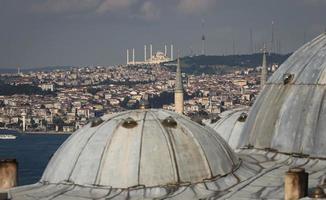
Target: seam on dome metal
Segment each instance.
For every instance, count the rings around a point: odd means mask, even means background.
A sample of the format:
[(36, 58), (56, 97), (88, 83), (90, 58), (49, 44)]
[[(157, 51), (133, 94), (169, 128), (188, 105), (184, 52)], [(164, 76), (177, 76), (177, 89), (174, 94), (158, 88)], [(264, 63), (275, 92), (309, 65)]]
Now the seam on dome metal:
[[(319, 106), (317, 118), (315, 127), (314, 128), (313, 136), (315, 136), (316, 133), (317, 135), (318, 126), (319, 128), (320, 122), (322, 120), (320, 120), (322, 113), (323, 108), (325, 103), (324, 103), (325, 101), (326, 91), (324, 88), (323, 93), (323, 95)], [(316, 137), (313, 137), (313, 143), (315, 147), (316, 140), (315, 142)]]
[[(90, 129), (90, 125), (87, 125), (83, 128), (85, 129), (78, 129), (80, 130), (70, 136), (67, 140), (63, 142), (63, 143), (51, 157), (47, 165), (48, 166), (49, 166), (56, 162), (58, 158), (57, 155), (63, 148), (64, 147), (74, 138), (79, 134), (80, 134), (86, 131), (87, 130), (88, 130), (86, 126), (89, 126)], [(46, 171), (47, 173), (47, 167), (46, 167), (42, 175), (41, 179), (42, 181), (43, 177), (46, 178), (46, 177), (44, 177), (45, 173)], [(53, 169), (51, 174), (52, 174), (54, 170)], [(46, 176), (48, 177), (50, 176)]]
[(159, 124), (159, 126), (164, 134), (163, 134), (166, 140), (166, 144), (167, 144), (170, 157), (171, 163), (174, 168), (174, 173), (176, 177), (175, 178), (177, 179), (176, 182), (180, 182), (180, 177), (179, 173), (178, 164), (176, 160), (176, 157), (174, 148), (172, 143), (171, 142), (171, 138), (169, 137), (169, 133), (167, 131), (162, 125), (159, 119), (152, 113), (150, 113), (155, 121)]
[[(315, 51), (310, 60), (306, 63), (305, 64), (302, 68), (301, 66), (302, 71), (301, 69), (297, 75), (297, 78), (293, 78), (296, 80), (293, 80), (294, 82), (297, 81), (297, 80), (300, 76), (311, 63), (312, 60), (315, 60), (316, 57), (320, 55), (319, 54), (321, 50), (322, 49), (326, 47), (326, 43), (319, 48), (317, 49), (319, 50)], [(320, 82), (319, 81), (319, 78), (318, 76), (316, 83)], [(319, 71), (318, 75), (320, 76), (321, 73)]]
[(139, 156), (138, 169), (138, 173), (137, 180), (139, 186), (140, 184), (140, 174), (141, 160), (142, 152), (143, 138), (143, 134), (145, 122), (145, 119), (147, 116), (148, 111), (144, 112), (144, 114), (142, 122), (142, 126), (140, 134), (141, 134), (140, 139), (140, 143)]
[[(101, 154), (101, 155), (98, 167), (95, 178), (94, 183), (94, 185), (98, 185), (101, 180), (100, 175), (102, 174), (100, 174), (103, 167), (102, 165), (103, 163), (104, 155), (106, 155), (106, 153), (109, 148), (111, 144), (112, 139), (116, 133), (116, 131), (120, 126), (122, 122), (122, 120), (121, 119), (120, 123), (116, 123), (116, 125), (112, 131), (112, 133), (111, 137), (108, 137), (108, 138)], [(126, 113), (124, 114), (129, 114), (131, 111)]]
[(60, 196), (68, 192), (73, 190), (76, 186), (74, 185), (70, 185), (73, 186), (69, 188), (69, 187), (65, 189), (63, 190), (65, 191), (62, 191), (58, 194), (52, 196), (54, 197), (52, 197), (48, 200), (52, 200), (55, 199), (55, 198)]
[[(303, 131), (301, 131), (301, 125), (306, 123), (308, 114), (308, 113), (312, 111), (305, 108), (308, 106), (311, 101), (311, 97), (315, 95), (316, 91), (315, 89), (312, 90), (310, 89), (307, 91), (308, 95), (305, 95), (305, 98), (303, 102), (303, 106), (301, 112), (299, 123), (296, 128), (294, 141), (291, 149), (295, 149), (297, 143), (298, 145), (298, 151), (300, 151), (302, 152), (304, 146), (303, 144), (305, 135)], [(312, 136), (309, 134), (307, 134), (307, 136)], [(296, 107), (298, 107), (297, 104)]]
[[(227, 143), (224, 140), (220, 135), (220, 138), (217, 137), (217, 135), (212, 133), (204, 127), (205, 131), (213, 137), (220, 146), (222, 150), (226, 153), (227, 157), (230, 159), (233, 164), (234, 167), (236, 164), (233, 160), (231, 154), (233, 154), (233, 152), (229, 152), (229, 148), (228, 150), (226, 150), (225, 145), (228, 147)], [(185, 118), (187, 121), (192, 123), (193, 124), (195, 123), (190, 120), (186, 118)], [(224, 141), (226, 143), (221, 143), (221, 138), (223, 142)]]
[(78, 155), (76, 160), (75, 161), (71, 170), (67, 179), (69, 181), (72, 175), (81, 155), (85, 149), (85, 148), (91, 139), (95, 134), (99, 128), (103, 127), (106, 124), (104, 123), (103, 123), (98, 126), (96, 128), (93, 132), (88, 138), (86, 142), (82, 148), (81, 149)]
[[(311, 44), (309, 44), (301, 49), (301, 48), (295, 52), (300, 53), (304, 52), (305, 55), (307, 55), (306, 49), (307, 50), (309, 50), (317, 48), (318, 44), (320, 44), (320, 40), (324, 39), (323, 38), (322, 36), (316, 38), (316, 41), (312, 41)], [(307, 61), (302, 69), (300, 70), (293, 81), (295, 82), (297, 79), (296, 77), (299, 77), (302, 72), (305, 68), (311, 61), (315, 56), (317, 54), (313, 53), (315, 54), (310, 54), (309, 59), (309, 61)], [(296, 65), (298, 61), (294, 56), (293, 59), (294, 63), (289, 63), (291, 64), (290, 66), (283, 74), (287, 73), (291, 73), (289, 71), (293, 69)], [(306, 58), (305, 60), (307, 60)], [(287, 64), (286, 62), (285, 64)]]
[(187, 130), (188, 134), (194, 139), (194, 142), (204, 158), (205, 158), (205, 162), (206, 164), (205, 163), (206, 168), (210, 171), (208, 171), (210, 175), (210, 177), (213, 177), (214, 176), (208, 159), (206, 154), (203, 148), (203, 147), (195, 136), (188, 127), (184, 124), (182, 120), (179, 120), (179, 123), (183, 129)]

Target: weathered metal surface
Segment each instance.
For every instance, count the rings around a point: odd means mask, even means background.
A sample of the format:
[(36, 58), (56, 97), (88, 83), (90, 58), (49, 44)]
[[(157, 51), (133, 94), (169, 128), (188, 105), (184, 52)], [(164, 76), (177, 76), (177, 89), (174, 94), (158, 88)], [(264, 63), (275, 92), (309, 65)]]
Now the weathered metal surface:
[[(326, 157), (326, 148), (324, 148), (326, 144), (326, 124), (324, 123), (326, 119), (326, 106), (325, 102), (326, 82), (326, 35), (324, 33), (295, 52), (272, 76), (252, 107), (240, 138), (241, 144), (236, 147), (241, 147), (250, 145), (259, 148), (271, 148), (283, 152), (293, 152), (306, 154), (318, 157)], [(292, 74), (294, 79), (284, 86), (283, 79), (283, 74)]]
[[(12, 200), (44, 200), (48, 199), (57, 200), (67, 200), (74, 199), (72, 200), (99, 199), (115, 199), (113, 200), (122, 199), (126, 200), (145, 199), (166, 199), (179, 200), (183, 199), (187, 200), (210, 199), (216, 199), (228, 193), (228, 190), (247, 179), (259, 174), (262, 168), (255, 164), (248, 164), (245, 166), (241, 165), (236, 171), (236, 173), (204, 181), (200, 183), (185, 183), (178, 185), (169, 185), (154, 187), (149, 187), (141, 186), (119, 189), (102, 186), (78, 185), (71, 183), (64, 182), (55, 184), (39, 183), (32, 185), (20, 187), (13, 189), (9, 192), (9, 195)], [(239, 175), (241, 171), (244, 176)]]
[[(41, 181), (52, 183), (58, 183), (66, 181), (82, 185), (96, 185), (109, 186), (115, 188), (126, 188), (139, 185), (144, 185), (148, 187), (164, 185), (201, 182), (207, 179), (211, 179), (219, 175), (225, 175), (235, 170), (239, 163), (239, 161), (226, 142), (211, 129), (199, 125), (185, 117), (179, 115), (175, 113), (161, 110), (140, 110), (118, 114), (103, 120), (105, 121), (94, 128), (88, 125), (75, 133), (59, 148), (49, 163), (43, 175)], [(133, 119), (136, 125), (131, 127), (124, 127), (125, 119)], [(174, 120), (176, 125), (172, 126), (166, 126), (166, 119)]]
[(185, 199), (189, 200), (202, 199), (280, 199), (284, 199), (284, 174), (291, 168), (297, 167), (304, 168), (309, 175), (309, 188), (313, 189), (325, 182), (326, 172), (326, 160), (310, 158), (293, 157), (293, 156), (275, 152), (253, 149), (248, 149), (244, 150), (239, 150), (238, 154), (242, 161), (242, 163), (236, 171), (225, 176), (219, 177), (199, 183), (186, 183), (178, 185), (169, 185), (154, 187), (149, 187), (141, 186), (122, 189), (115, 189), (110, 187), (90, 185), (78, 185), (71, 183), (63, 182), (55, 184), (39, 183), (34, 185), (19, 187), (11, 190), (9, 194), (12, 200), (40, 200), (51, 199), (55, 200), (72, 199), (76, 200), (89, 199), (123, 199), (127, 200), (138, 199), (169, 199), (178, 200)]
[[(239, 150), (240, 157), (244, 162), (255, 163), (259, 163), (264, 169), (259, 173), (251, 177), (230, 189), (228, 193), (221, 197), (216, 199), (253, 199), (284, 199), (285, 192), (284, 191), (284, 175), (288, 170), (290, 168), (305, 168), (305, 170), (309, 175), (309, 188), (314, 188), (324, 182), (326, 171), (326, 161), (324, 160), (309, 158), (305, 158), (295, 157), (275, 152), (253, 149)], [(307, 196), (305, 199), (309, 199)]]

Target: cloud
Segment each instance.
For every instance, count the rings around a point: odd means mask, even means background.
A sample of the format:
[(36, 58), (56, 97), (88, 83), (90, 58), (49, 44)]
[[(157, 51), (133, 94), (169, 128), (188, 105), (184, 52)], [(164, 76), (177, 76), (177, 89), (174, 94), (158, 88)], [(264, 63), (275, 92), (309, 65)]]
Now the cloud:
[(179, 2), (178, 9), (187, 14), (201, 14), (204, 12), (212, 10), (215, 8), (216, 8), (217, 2), (217, 0), (180, 0)]
[(149, 20), (149, 21), (156, 20), (160, 18), (160, 10), (154, 3), (150, 1), (145, 1), (147, 2), (144, 2), (140, 9), (140, 16), (142, 19)]
[(40, 3), (32, 5), (32, 11), (37, 12), (46, 13), (44, 12), (57, 13), (72, 13), (88, 11), (95, 9), (97, 7), (101, 0), (46, 0), (42, 3)]
[(304, 3), (310, 5), (326, 5), (326, 1), (324, 0), (304, 0)]
[(103, 14), (101, 13), (112, 12), (118, 11), (128, 8), (134, 4), (137, 3), (137, 0), (104, 0), (99, 6), (96, 11), (98, 13)]

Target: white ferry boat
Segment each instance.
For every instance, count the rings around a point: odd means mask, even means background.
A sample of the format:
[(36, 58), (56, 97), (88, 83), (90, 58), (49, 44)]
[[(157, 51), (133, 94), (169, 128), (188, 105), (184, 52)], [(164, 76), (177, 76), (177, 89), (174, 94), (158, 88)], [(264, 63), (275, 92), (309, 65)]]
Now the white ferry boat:
[(0, 134), (0, 139), (16, 139), (17, 136), (9, 134)]

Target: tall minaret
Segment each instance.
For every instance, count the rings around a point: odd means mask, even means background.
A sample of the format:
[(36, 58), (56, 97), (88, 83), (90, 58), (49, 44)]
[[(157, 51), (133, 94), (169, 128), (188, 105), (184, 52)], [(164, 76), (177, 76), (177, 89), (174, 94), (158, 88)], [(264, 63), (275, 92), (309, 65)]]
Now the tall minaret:
[(150, 45), (150, 61), (152, 61), (153, 53), (153, 48), (151, 43)]
[(167, 56), (167, 45), (165, 45), (164, 48), (165, 48), (165, 52), (164, 55)]
[(129, 65), (129, 49), (127, 49), (127, 65)]
[(266, 53), (266, 49), (264, 45), (263, 54), (263, 59), (262, 66), (261, 81), (261, 88), (263, 88), (266, 83), (267, 79), (267, 68)]
[(133, 47), (132, 52), (132, 64), (135, 65), (135, 49)]
[(175, 112), (181, 114), (183, 114), (184, 110), (184, 103), (183, 88), (181, 72), (180, 58), (178, 56), (177, 63), (176, 79), (175, 88)]

